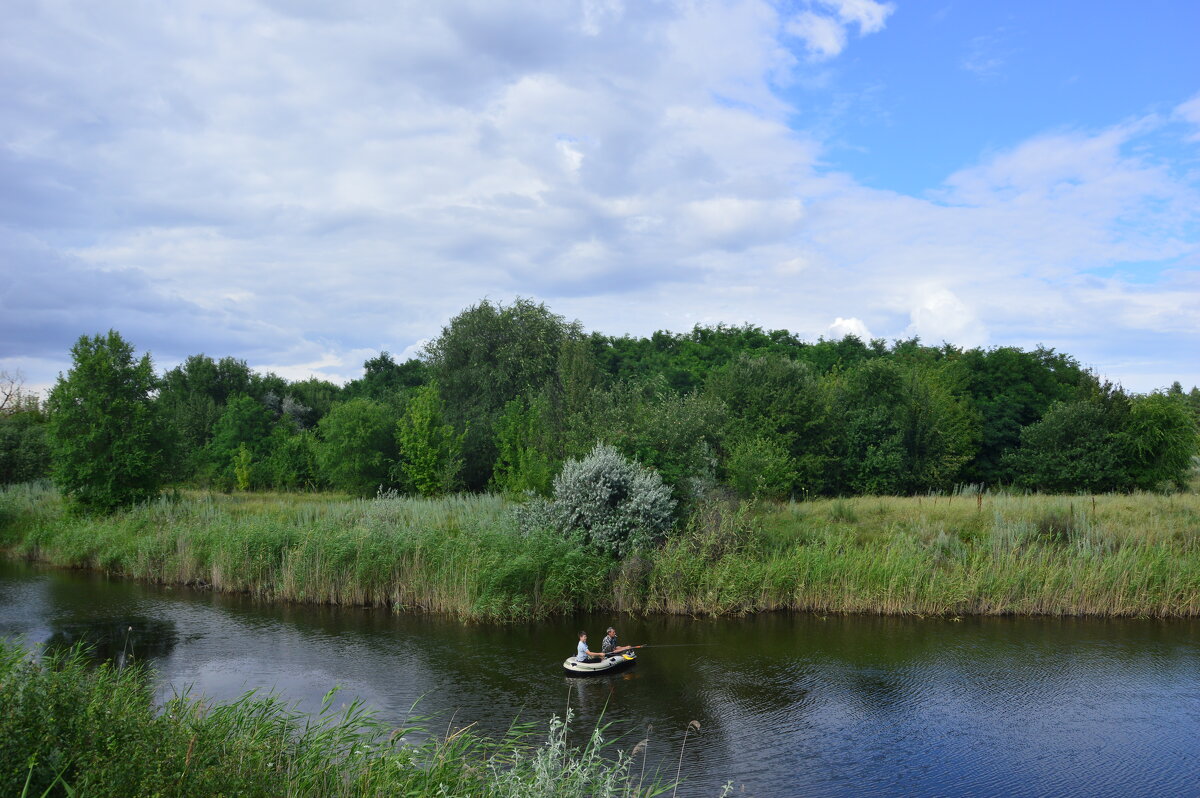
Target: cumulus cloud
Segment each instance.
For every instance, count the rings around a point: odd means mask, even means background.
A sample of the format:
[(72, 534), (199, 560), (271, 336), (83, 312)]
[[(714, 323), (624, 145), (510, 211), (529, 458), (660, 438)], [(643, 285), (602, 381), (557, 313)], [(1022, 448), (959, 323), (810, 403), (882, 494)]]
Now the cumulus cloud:
[[(56, 372), (77, 335), (116, 327), (164, 365), (195, 352), (236, 355), (289, 376), (354, 376), (373, 352), (413, 353), (457, 311), (483, 297), (533, 296), (593, 329), (617, 333), (689, 328), (695, 323), (750, 322), (809, 335), (920, 336), (933, 342), (1055, 344), (1094, 365), (1154, 379), (1169, 369), (1112, 342), (1140, 340), (1195, 367), (1195, 329), (1198, 199), (1194, 180), (1150, 156), (1144, 141), (1166, 129), (1152, 117), (1098, 130), (1055, 130), (966, 164), (927, 197), (871, 189), (821, 167), (822, 140), (800, 128), (779, 86), (870, 34), (881, 34), (893, 6), (864, 0), (804, 3), (796, 14), (756, 0), (704, 3), (386, 3), (363, 0), (347, 4), (180, 2), (148, 10), (69, 3), (17, 5), (6, 17), (0, 61), (0, 277), (0, 367)], [(1122, 264), (1159, 266), (1130, 278)]]
[(831, 323), (827, 329), (825, 337), (836, 340), (852, 335), (865, 342), (870, 340), (874, 337), (863, 321), (855, 317), (843, 318), (839, 316)]
[(840, 54), (846, 47), (851, 26), (856, 26), (860, 36), (883, 31), (887, 17), (894, 11), (894, 4), (876, 2), (872, 0), (818, 0), (809, 4), (809, 8), (796, 14), (787, 22), (786, 31), (804, 42), (812, 60), (827, 60)]
[(909, 335), (920, 337), (928, 343), (936, 345), (946, 342), (965, 347), (985, 346), (988, 342), (986, 330), (974, 311), (970, 308), (952, 292), (944, 289), (933, 289), (919, 292), (915, 299), (915, 303), (910, 313), (911, 322), (906, 331)]

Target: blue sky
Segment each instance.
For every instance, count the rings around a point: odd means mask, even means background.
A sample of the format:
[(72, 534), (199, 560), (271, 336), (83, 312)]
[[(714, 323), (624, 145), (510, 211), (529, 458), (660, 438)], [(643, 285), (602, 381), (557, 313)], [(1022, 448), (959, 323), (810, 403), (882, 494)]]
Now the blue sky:
[(535, 297), (592, 330), (639, 334), (721, 321), (787, 328), (811, 338), (849, 333), (971, 346), (1051, 346), (1137, 391), (1200, 380), (1200, 61), (1191, 42), (1200, 26), (1198, 3), (930, 2), (827, 0), (694, 2), (599, 0), (555, 3), (214, 0), (154, 4), (16, 1), (0, 31), (0, 370), (20, 370), (35, 389), (52, 383), (76, 337), (114, 327), (167, 368), (190, 354), (233, 355), (289, 377), (354, 378), (374, 353), (412, 354), (456, 312), (481, 298)]
[[(888, 18), (886, 31), (855, 40), (828, 69), (828, 84), (816, 90), (794, 89), (787, 94), (799, 107), (815, 104), (814, 112), (798, 114), (797, 124), (825, 113), (835, 130), (827, 161), (832, 168), (848, 171), (866, 185), (919, 195), (937, 187), (950, 173), (994, 151), (1007, 149), (1030, 137), (1061, 128), (1103, 129), (1123, 120), (1157, 112), (1169, 114), (1175, 105), (1196, 93), (1200, 74), (1200, 49), (1195, 46), (1196, 31), (1200, 30), (1200, 4), (1155, 2), (1143, 4), (1020, 0), (1000, 3), (960, 2), (900, 4)], [(1196, 152), (1164, 141), (1164, 156), (1196, 164)]]

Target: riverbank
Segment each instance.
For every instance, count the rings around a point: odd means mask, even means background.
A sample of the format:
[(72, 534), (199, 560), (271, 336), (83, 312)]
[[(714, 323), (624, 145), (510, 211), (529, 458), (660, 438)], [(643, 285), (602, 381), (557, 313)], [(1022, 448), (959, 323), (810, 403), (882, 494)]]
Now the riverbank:
[(530, 724), (514, 724), (506, 735), (495, 740), (466, 727), (430, 736), (417, 722), (396, 729), (377, 722), (358, 701), (335, 711), (332, 692), (319, 715), (309, 717), (277, 698), (249, 694), (234, 702), (215, 705), (195, 697), (177, 697), (159, 709), (153, 705), (150, 672), (138, 666), (119, 669), (106, 662), (94, 667), (79, 650), (51, 652), (36, 660), (16, 644), (0, 641), (0, 789), (3, 795), (172, 796), (215, 795), (280, 796), (451, 795), (489, 796), (568, 795), (652, 796), (670, 789), (639, 768), (642, 757), (607, 754), (600, 727), (580, 749), (568, 746), (566, 723), (553, 718), (547, 735), (537, 734)]
[(943, 497), (868, 497), (740, 507), (718, 502), (704, 507), (658, 551), (621, 562), (585, 551), (552, 533), (519, 534), (504, 499), (471, 495), (433, 499), (355, 500), (297, 494), (193, 494), (154, 502), (107, 517), (69, 517), (56, 493), (46, 486), (26, 485), (0, 491), (0, 545), (8, 555), (66, 567), (95, 569), (126, 577), (249, 593), (267, 600), (377, 606), (452, 614), (467, 620), (514, 620), (581, 611), (606, 610), (704, 615), (726, 615), (778, 610), (902, 614), (1027, 614), (1160, 617), (1200, 616), (1200, 496), (1139, 494), (1086, 497), (995, 495)]

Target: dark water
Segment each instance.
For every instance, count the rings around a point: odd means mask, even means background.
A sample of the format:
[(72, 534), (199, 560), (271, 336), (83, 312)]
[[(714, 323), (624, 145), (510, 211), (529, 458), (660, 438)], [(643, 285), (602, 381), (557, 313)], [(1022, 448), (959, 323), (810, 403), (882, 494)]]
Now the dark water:
[[(0, 562), (0, 635), (56, 644), (88, 638), (110, 657), (129, 653), (152, 660), (160, 675), (160, 695), (188, 687), (216, 699), (234, 698), (250, 688), (273, 689), (306, 708), (315, 708), (331, 685), (368, 702), (386, 719), (401, 722), (418, 699), (420, 713), (439, 713), (443, 722), (501, 731), (516, 717), (543, 722), (569, 705), (580, 713), (579, 729), (589, 730), (601, 712), (626, 739), (625, 748), (649, 736), (651, 759), (673, 775), (687, 723), (697, 719), (703, 728), (690, 734), (683, 756), (684, 795), (713, 795), (730, 779), (738, 796), (901, 795), (1083, 796), (1200, 795), (1200, 621), (1017, 619), (904, 619), (775, 615), (723, 620), (581, 617), (510, 627), (472, 626), (437, 618), (365, 610), (261, 605), (243, 597), (152, 587)], [(569, 680), (560, 674), (560, 662), (574, 650), (576, 629), (587, 628), (594, 644), (614, 620), (626, 641), (677, 645), (645, 651), (631, 672), (590, 680)]]

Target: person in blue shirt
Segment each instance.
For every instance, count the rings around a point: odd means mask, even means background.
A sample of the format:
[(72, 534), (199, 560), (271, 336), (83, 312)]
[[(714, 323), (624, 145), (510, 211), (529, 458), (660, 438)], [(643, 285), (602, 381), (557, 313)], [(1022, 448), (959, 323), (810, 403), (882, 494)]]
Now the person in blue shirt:
[(587, 641), (587, 633), (584, 631), (579, 631), (579, 641), (577, 647), (577, 661), (582, 662), (589, 662), (593, 658), (603, 658), (605, 654), (598, 652), (593, 652), (588, 650)]

